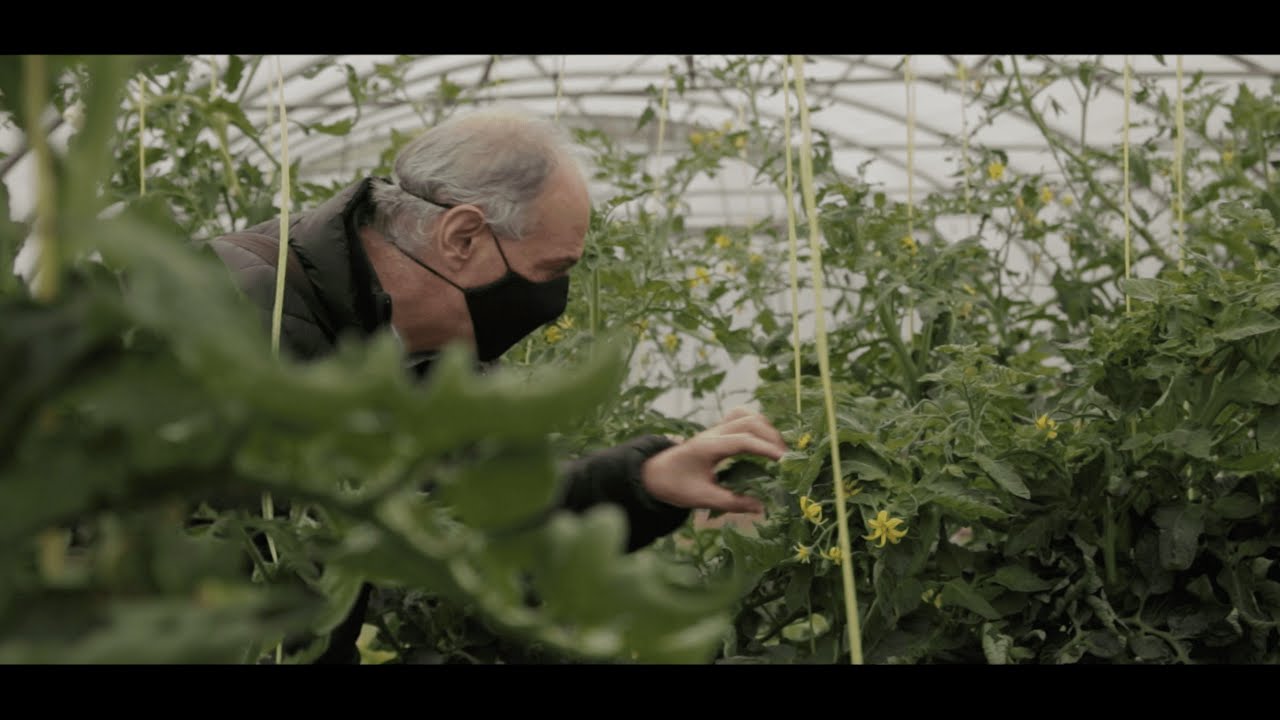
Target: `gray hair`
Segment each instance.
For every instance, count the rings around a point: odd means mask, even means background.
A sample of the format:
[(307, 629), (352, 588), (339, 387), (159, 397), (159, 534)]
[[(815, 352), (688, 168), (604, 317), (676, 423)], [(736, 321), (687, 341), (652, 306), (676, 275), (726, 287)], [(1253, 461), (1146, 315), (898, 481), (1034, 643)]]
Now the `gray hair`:
[(552, 121), (501, 107), (453, 117), (423, 133), (402, 149), (393, 168), (398, 184), (376, 183), (372, 191), (376, 209), (373, 225), (392, 242), (411, 252), (421, 249), (430, 222), (445, 210), (422, 199), (445, 204), (474, 204), (481, 208), (495, 233), (506, 238), (520, 238), (529, 229), (531, 204), (540, 196), (549, 177), (563, 163), (571, 163), (582, 174), (583, 168), (568, 135)]

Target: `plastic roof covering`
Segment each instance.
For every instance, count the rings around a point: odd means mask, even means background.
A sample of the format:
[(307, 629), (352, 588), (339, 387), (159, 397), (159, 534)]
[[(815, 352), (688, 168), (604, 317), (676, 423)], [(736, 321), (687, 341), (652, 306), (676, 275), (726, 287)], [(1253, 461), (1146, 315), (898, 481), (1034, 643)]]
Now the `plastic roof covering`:
[[(464, 89), (458, 101), (479, 104), (502, 102), (560, 119), (567, 126), (600, 129), (647, 158), (653, 173), (687, 150), (690, 131), (740, 124), (748, 99), (742, 88), (713, 79), (707, 68), (725, 64), (720, 56), (626, 55), (514, 56), (450, 55), (412, 57), (405, 73), (407, 97), (425, 107), (418, 109), (403, 99), (367, 100), (353, 132), (344, 137), (306, 132), (291, 122), (290, 158), (301, 163), (301, 180), (324, 182), (374, 166), (395, 130), (413, 133), (428, 127), (442, 77)], [(807, 90), (813, 127), (830, 135), (836, 166), (851, 175), (865, 162), (865, 177), (893, 198), (906, 200), (910, 186), (915, 198), (954, 187), (961, 164), (961, 140), (967, 133), (970, 145), (1005, 150), (1012, 173), (1044, 173), (1051, 178), (1059, 173), (1040, 132), (1018, 107), (986, 116), (972, 86), (959, 83), (956, 70), (962, 62), (971, 78), (987, 78), (981, 96), (988, 101), (1005, 86), (993, 69), (999, 59), (1009, 70), (1009, 56), (977, 55), (961, 56), (913, 55), (914, 95), (913, 182), (908, 183), (908, 100), (901, 55), (816, 55), (806, 65)], [(290, 120), (306, 123), (338, 121), (354, 116), (344, 65), (362, 76), (374, 75), (376, 65), (393, 63), (397, 56), (286, 56), (268, 56), (245, 90), (241, 107), (263, 136), (267, 147), (279, 152), (277, 60)], [(778, 192), (763, 182), (754, 182), (751, 166), (730, 160), (715, 178), (699, 178), (685, 195), (688, 224), (697, 228), (785, 215)], [(1052, 57), (1059, 62), (1096, 61), (1107, 69), (1097, 77), (1101, 93), (1090, 101), (1083, 129), (1088, 145), (1114, 147), (1120, 142), (1123, 116), (1122, 56)], [(1247, 84), (1257, 92), (1266, 92), (1280, 75), (1280, 56), (1185, 55), (1184, 76), (1204, 71), (1206, 84)], [(1068, 80), (1051, 81), (1036, 101), (1042, 109), (1052, 97), (1062, 106), (1062, 113), (1044, 112), (1046, 123), (1072, 146), (1080, 144), (1082, 104)], [(27, 157), (17, 155), (0, 161), (0, 173), (10, 188), (14, 215), (25, 216), (32, 207)], [(1174, 56), (1146, 56), (1130, 56), (1135, 77), (1150, 79), (1172, 93), (1175, 86)], [(660, 154), (657, 147), (657, 121), (637, 132), (637, 120), (652, 101), (651, 88), (670, 86), (666, 131)], [(761, 92), (755, 97), (762, 120), (782, 123), (783, 95)], [(1150, 109), (1137, 104), (1131, 108), (1131, 142), (1141, 142)], [(25, 147), (17, 130), (0, 127), (0, 150), (11, 153)], [(1019, 59), (1024, 76), (1033, 84), (1048, 62)], [(683, 95), (674, 91), (670, 73), (686, 74), (692, 66), (697, 73)], [(233, 150), (244, 150), (251, 159), (261, 151), (233, 133)], [(306, 71), (325, 59), (335, 64), (309, 78)], [(610, 196), (611, 189), (598, 183), (592, 190), (597, 200)], [(226, 68), (227, 56), (212, 57), (218, 67)], [(777, 82), (777, 72), (764, 80)]]
[[(706, 67), (724, 64), (718, 57), (659, 56), (426, 56), (415, 59), (405, 77), (408, 98), (430, 102), (443, 78), (474, 91), (463, 95), (477, 104), (512, 102), (538, 113), (559, 117), (566, 125), (600, 129), (650, 158), (652, 172), (688, 149), (688, 132), (700, 128), (740, 125), (749, 98), (742, 88), (714, 80)], [(983, 117), (983, 104), (957, 79), (957, 66), (963, 62), (970, 77), (993, 79), (996, 56), (934, 56), (913, 56), (915, 123), (911, 141), (914, 197), (953, 187), (960, 164), (961, 138), (968, 132), (970, 145), (1005, 149), (1013, 173), (1058, 173), (1039, 130), (1019, 108)], [(812, 56), (806, 73), (809, 102), (822, 108), (811, 115), (813, 127), (830, 135), (837, 167), (851, 175), (867, 161), (866, 177), (894, 198), (908, 197), (908, 100), (901, 56)], [(304, 177), (346, 177), (357, 169), (373, 165), (395, 129), (405, 132), (421, 130), (429, 119), (403, 101), (368, 104), (354, 132), (343, 138), (320, 134), (290, 136), (290, 155), (301, 160)], [(785, 213), (779, 195), (768, 186), (751, 182), (754, 173), (743, 163), (727, 163), (725, 172), (693, 184), (686, 196), (690, 226), (699, 227)], [(331, 122), (351, 116), (345, 73), (337, 66), (308, 79), (302, 75), (317, 57), (283, 57), (286, 102), (291, 118), (306, 122)], [(1100, 74), (1101, 95), (1091, 101), (1083, 130), (1089, 145), (1113, 145), (1120, 143), (1123, 113), (1122, 55), (1053, 60), (1096, 60), (1113, 72)], [(1209, 84), (1247, 84), (1264, 93), (1280, 75), (1280, 56), (1184, 56), (1184, 77), (1203, 71)], [(1063, 106), (1061, 114), (1045, 113), (1049, 126), (1071, 144), (1080, 143), (1082, 106), (1068, 80), (1056, 80), (1037, 99), (1042, 108), (1050, 96)], [(698, 74), (683, 95), (669, 91), (667, 131), (659, 154), (656, 121), (637, 132), (636, 121), (652, 102), (651, 89), (670, 85), (669, 72), (686, 73), (692, 64)], [(276, 75), (273, 67), (257, 76), (243, 104), (251, 120), (264, 125), (279, 100), (271, 85)], [(1175, 84), (1174, 57), (1131, 56), (1133, 74), (1156, 81), (1172, 94)], [(783, 122), (783, 95), (759, 93), (755, 99), (762, 119)], [(365, 75), (393, 56), (343, 56), (331, 58)], [(1020, 60), (1022, 72), (1032, 86), (1047, 62)], [(1139, 126), (1150, 114), (1149, 108), (1133, 106), (1130, 121)], [(981, 92), (989, 102), (1005, 83), (988, 81)], [(596, 186), (595, 196), (608, 197), (609, 187)], [(1144, 131), (1135, 128), (1130, 140), (1141, 141)]]
[[(407, 96), (425, 107), (416, 109), (402, 98), (365, 102), (359, 122), (347, 137), (304, 132), (291, 122), (290, 159), (300, 162), (301, 180), (316, 182), (348, 178), (375, 165), (395, 130), (412, 133), (429, 126), (442, 77), (464, 89), (458, 102), (516, 104), (534, 112), (557, 117), (568, 126), (601, 129), (629, 150), (643, 154), (653, 173), (688, 150), (690, 131), (740, 124), (747, 97), (741, 88), (717, 81), (706, 69), (724, 65), (722, 57), (655, 55), (516, 56), (460, 55), (412, 57), (405, 73)], [(830, 135), (836, 168), (853, 176), (865, 162), (865, 178), (894, 199), (906, 200), (910, 184), (915, 198), (956, 187), (961, 166), (961, 139), (968, 135), (970, 148), (1004, 149), (1013, 174), (1044, 174), (1050, 181), (1060, 173), (1038, 128), (1018, 106), (987, 116), (984, 109), (1006, 84), (995, 68), (997, 59), (1010, 71), (1009, 56), (912, 56), (914, 99), (913, 182), (908, 181), (908, 100), (901, 56), (817, 55), (806, 64), (806, 85), (813, 127)], [(1117, 148), (1123, 135), (1123, 55), (1018, 59), (1028, 86), (1042, 89), (1035, 102), (1048, 126), (1070, 145), (1079, 146), (1082, 133), (1090, 147)], [(365, 77), (397, 56), (279, 56), (289, 119), (307, 123), (340, 121), (353, 115), (344, 64)], [(767, 182), (755, 183), (750, 164), (727, 161), (722, 173), (696, 181), (684, 196), (687, 226), (694, 228), (786, 217), (781, 197)], [(1184, 78), (1204, 72), (1204, 85), (1226, 87), (1228, 100), (1242, 82), (1256, 93), (1268, 93), (1280, 76), (1280, 56), (1184, 55)], [(270, 149), (279, 151), (277, 58), (269, 55), (244, 92), (242, 106)], [(0, 174), (9, 187), (13, 215), (25, 217), (33, 207), (29, 158), (19, 156), (25, 143), (13, 128), (0, 126), (0, 149), (12, 155), (0, 161)], [(1040, 74), (1052, 62), (1076, 63), (1085, 59), (1102, 65), (1094, 85), (1099, 88), (1082, 119), (1080, 99), (1068, 79), (1040, 82)], [(1175, 57), (1130, 56), (1135, 81), (1156, 83), (1172, 96), (1176, 88)], [(636, 131), (638, 117), (652, 104), (651, 89), (670, 83), (668, 117), (661, 152), (657, 148), (657, 122)], [(677, 391), (654, 404), (661, 410), (707, 422), (720, 411)], [(755, 383), (755, 362), (750, 358), (730, 364), (726, 389), (743, 401)], [(762, 92), (755, 97), (762, 121), (775, 120), (780, 132), (784, 112), (782, 94)], [(1149, 106), (1131, 106), (1131, 142), (1142, 142), (1152, 131), (1142, 125), (1152, 115)], [(670, 73), (687, 73), (691, 63), (697, 74), (683, 95), (675, 92)], [(978, 100), (972, 82), (962, 86), (956, 71), (963, 62), (970, 80), (987, 79)], [(261, 151), (241, 137), (231, 142), (254, 162)], [(614, 190), (598, 183), (591, 189), (597, 201), (610, 197)], [(1210, 133), (1222, 127), (1228, 113), (1222, 108), (1210, 123)], [(308, 78), (306, 71), (324, 59), (336, 64)], [(50, 137), (56, 147), (65, 137), (65, 126)], [(1063, 107), (1059, 114), (1046, 110), (1051, 97)], [(226, 68), (227, 56), (216, 56), (217, 67)]]

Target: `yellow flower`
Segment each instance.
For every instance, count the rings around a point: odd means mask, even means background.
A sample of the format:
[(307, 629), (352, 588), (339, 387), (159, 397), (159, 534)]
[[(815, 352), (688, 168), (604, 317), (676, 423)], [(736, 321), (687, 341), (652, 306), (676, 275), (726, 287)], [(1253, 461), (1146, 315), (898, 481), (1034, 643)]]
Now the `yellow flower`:
[(876, 517), (868, 522), (868, 527), (873, 531), (863, 538), (872, 541), (879, 539), (881, 547), (885, 546), (886, 541), (896, 544), (907, 534), (906, 530), (899, 530), (895, 528), (904, 523), (903, 519), (891, 518), (886, 510), (880, 510)]
[(913, 257), (918, 254), (918, 247), (913, 237), (909, 235), (902, 237), (900, 242), (906, 251)]
[(989, 177), (994, 181), (999, 181), (1003, 176), (1005, 169), (1004, 165), (998, 161), (994, 161), (988, 165), (987, 169)]
[(795, 547), (796, 553), (794, 559), (799, 562), (805, 563), (809, 563), (811, 552), (809, 547), (798, 543)]
[(1074, 204), (1074, 200), (1072, 196), (1069, 195), (1062, 198), (1062, 204), (1069, 207)]
[(966, 283), (962, 285), (962, 289), (969, 295), (976, 295), (976, 290), (970, 285)]
[(941, 593), (936, 589), (931, 588), (922, 593), (921, 600), (926, 603), (932, 603), (935, 607), (940, 608), (942, 607), (942, 602)]
[(962, 320), (966, 320), (970, 318), (973, 310), (973, 304), (970, 302), (965, 302), (956, 312), (957, 317)]
[(550, 344), (554, 344), (563, 339), (563, 332), (559, 326), (555, 326), (553, 325), (545, 330), (545, 340)]
[(1056, 430), (1057, 422), (1049, 418), (1047, 414), (1043, 414), (1035, 421), (1035, 425), (1038, 431), (1044, 431), (1047, 435), (1047, 439), (1053, 440), (1058, 435)]
[(695, 269), (695, 278), (691, 281), (691, 285), (696, 287), (698, 285), (710, 283), (711, 276), (709, 270), (705, 267), (699, 267)]
[(800, 497), (800, 507), (803, 515), (811, 522), (815, 524), (822, 524), (822, 507), (820, 503), (814, 502), (806, 496)]
[(758, 253), (751, 253), (749, 257), (749, 262), (754, 265), (762, 263), (763, 259), (762, 255)]
[(670, 351), (674, 352), (679, 346), (680, 342), (680, 338), (673, 333), (665, 336), (663, 340), (664, 346)]
[(842, 557), (839, 547), (835, 546), (831, 546), (824, 554), (824, 557), (834, 563), (838, 563), (841, 561)]
[(744, 149), (746, 144), (746, 136), (740, 136), (734, 139), (734, 145), (736, 149)]
[(563, 330), (567, 330), (573, 328), (575, 324), (574, 320), (571, 316), (565, 315), (555, 324)]
[(1232, 162), (1234, 157), (1234, 153), (1229, 150), (1222, 152), (1221, 157), (1223, 165), (1230, 165)]
[(726, 234), (718, 234), (714, 240), (716, 246), (722, 249), (730, 247), (732, 243), (731, 239)]
[(689, 140), (692, 145), (696, 147), (701, 145), (705, 140), (705, 134), (699, 131), (695, 131), (689, 134)]
[(1053, 191), (1048, 186), (1044, 186), (1041, 190), (1040, 196), (1043, 203), (1047, 204), (1053, 201), (1054, 195)]
[(862, 488), (856, 485), (855, 481), (848, 479), (844, 479), (843, 486), (845, 491), (846, 497), (851, 497), (855, 496), (861, 492)]
[(812, 434), (806, 431), (797, 441), (796, 445), (797, 449), (803, 450), (812, 442)]
[(727, 133), (731, 131), (733, 127), (733, 120), (726, 120), (722, 125), (722, 132)]

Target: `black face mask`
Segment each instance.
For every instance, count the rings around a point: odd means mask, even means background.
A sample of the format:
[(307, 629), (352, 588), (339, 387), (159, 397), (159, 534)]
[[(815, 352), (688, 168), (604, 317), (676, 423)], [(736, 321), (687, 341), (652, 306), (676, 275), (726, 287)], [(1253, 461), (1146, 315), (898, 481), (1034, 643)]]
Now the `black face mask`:
[[(569, 277), (565, 276), (541, 283), (534, 282), (512, 270), (495, 233), (494, 240), (507, 271), (502, 277), (491, 283), (475, 288), (462, 288), (397, 245), (402, 254), (462, 292), (466, 300), (475, 335), (477, 358), (483, 362), (495, 360), (533, 331), (559, 318), (566, 309), (569, 291)], [(426, 200), (447, 209), (455, 207)]]

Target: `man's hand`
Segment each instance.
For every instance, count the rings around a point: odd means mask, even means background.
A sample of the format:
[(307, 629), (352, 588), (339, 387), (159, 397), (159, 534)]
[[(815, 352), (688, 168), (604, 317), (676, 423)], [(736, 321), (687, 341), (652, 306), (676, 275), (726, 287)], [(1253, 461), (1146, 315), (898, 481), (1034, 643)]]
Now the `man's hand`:
[(760, 501), (752, 497), (736, 494), (716, 482), (715, 470), (722, 461), (740, 454), (752, 454), (778, 460), (788, 449), (779, 431), (762, 415), (743, 408), (736, 408), (726, 414), (720, 423), (687, 440), (652, 457), (643, 466), (642, 479), (645, 489), (655, 498), (673, 506), (736, 513), (762, 513), (764, 508)]

